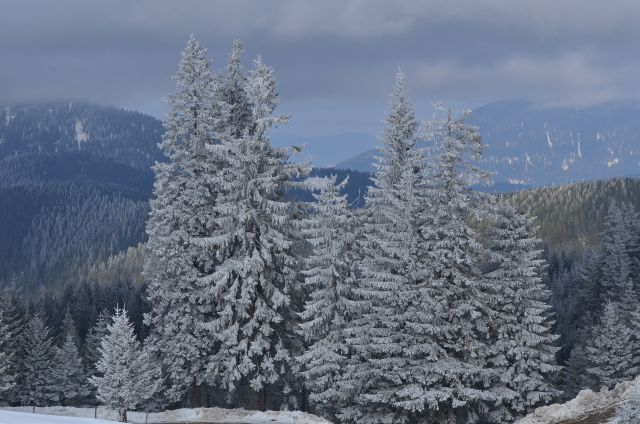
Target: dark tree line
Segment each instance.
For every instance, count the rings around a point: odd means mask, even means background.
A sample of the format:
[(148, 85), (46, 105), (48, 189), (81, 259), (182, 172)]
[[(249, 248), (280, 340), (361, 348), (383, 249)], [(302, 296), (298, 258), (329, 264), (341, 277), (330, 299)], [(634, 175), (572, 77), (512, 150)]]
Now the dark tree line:
[(638, 301), (640, 297), (640, 216), (634, 206), (625, 203), (617, 205), (613, 204), (608, 209), (600, 242), (592, 248), (578, 253), (548, 254), (549, 271), (547, 280), (552, 294), (551, 301), (556, 313), (555, 331), (561, 335), (561, 349), (558, 356), (560, 363), (565, 366), (558, 382), (566, 398), (572, 398), (580, 390), (586, 388), (597, 390), (604, 386), (611, 387), (617, 383), (630, 380), (640, 374), (640, 305)]
[(87, 379), (96, 373), (96, 364), (99, 358), (99, 348), (112, 315), (117, 307), (126, 307), (136, 335), (141, 340), (147, 335), (147, 328), (143, 323), (143, 315), (149, 311), (144, 285), (121, 282), (109, 285), (102, 285), (93, 283), (69, 284), (61, 290), (45, 290), (40, 299), (28, 301), (14, 282), (8, 282), (0, 292), (0, 366), (4, 366), (0, 385), (0, 405), (96, 405), (95, 391)]

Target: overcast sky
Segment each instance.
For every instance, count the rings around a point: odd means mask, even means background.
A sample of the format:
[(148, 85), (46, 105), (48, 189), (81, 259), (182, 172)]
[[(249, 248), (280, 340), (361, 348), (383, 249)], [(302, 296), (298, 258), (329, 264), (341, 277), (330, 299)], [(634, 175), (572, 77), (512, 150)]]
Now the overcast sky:
[(493, 101), (511, 98), (529, 98), (543, 105), (585, 105), (621, 99), (640, 98), (640, 1), (634, 0), (455, 0), (376, 1), (372, 0), (176, 1), (0, 0), (0, 104), (63, 99), (87, 100), (139, 110), (161, 117), (165, 109), (163, 98), (173, 90), (172, 76), (189, 33), (193, 33), (207, 48), (215, 67), (223, 67), (233, 38), (240, 38), (246, 46), (246, 65), (258, 53), (276, 70), (282, 100), (281, 111), (293, 113), (291, 133), (321, 135), (349, 132), (377, 132), (385, 110), (395, 71), (400, 67), (406, 73), (410, 95), (421, 114), (428, 114), (431, 102), (441, 100), (458, 107), (474, 107)]

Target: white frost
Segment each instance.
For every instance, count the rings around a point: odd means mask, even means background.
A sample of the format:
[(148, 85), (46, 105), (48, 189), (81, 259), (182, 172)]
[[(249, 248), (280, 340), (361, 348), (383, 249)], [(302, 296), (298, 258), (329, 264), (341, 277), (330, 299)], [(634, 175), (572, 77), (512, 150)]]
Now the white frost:
[(547, 128), (546, 132), (547, 142), (550, 149), (553, 149), (553, 143), (549, 132)]
[(83, 123), (80, 120), (76, 119), (75, 126), (74, 125), (75, 133), (75, 139), (79, 146), (83, 143), (87, 142), (89, 139), (89, 134), (84, 131)]
[(581, 143), (582, 142), (578, 141), (577, 146), (577, 153), (579, 158), (582, 158)]
[(45, 416), (43, 415), (24, 412), (4, 411), (0, 411), (0, 424), (113, 424), (113, 421), (109, 421), (97, 419), (60, 416)]
[[(328, 420), (310, 414), (298, 411), (269, 411), (263, 412), (240, 409), (206, 408), (189, 409), (186, 408), (155, 413), (133, 412), (128, 413), (129, 422), (138, 424), (147, 423), (174, 423), (179, 422), (260, 424), (267, 422), (277, 424), (331, 424)], [(112, 424), (117, 418), (117, 412), (100, 407), (96, 409), (92, 408), (57, 407), (36, 408), (36, 414), (31, 413), (32, 407), (16, 407), (14, 408), (1, 408), (0, 413), (0, 424)], [(96, 414), (99, 419), (93, 419)]]
[(6, 127), (8, 127), (15, 116), (11, 114), (11, 109), (8, 107), (6, 107), (5, 110), (4, 122)]

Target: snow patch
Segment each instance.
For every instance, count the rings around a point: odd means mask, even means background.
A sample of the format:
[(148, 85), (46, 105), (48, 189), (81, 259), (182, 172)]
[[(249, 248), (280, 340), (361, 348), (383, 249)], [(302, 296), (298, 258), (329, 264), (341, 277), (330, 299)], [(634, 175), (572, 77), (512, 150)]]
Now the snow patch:
[[(198, 408), (194, 409), (185, 408), (154, 413), (128, 412), (128, 421), (136, 424), (149, 423), (158, 424), (182, 422), (240, 424), (258, 424), (262, 423), (287, 424), (331, 424), (328, 420), (310, 414), (298, 411), (269, 411), (263, 412), (240, 409), (206, 408)], [(102, 424), (111, 423), (118, 420), (117, 412), (102, 407), (94, 408), (52, 407), (36, 407), (34, 415), (32, 407), (0, 408), (0, 424)]]
[(614, 159), (607, 161), (607, 165), (610, 169), (613, 166), (620, 164), (618, 158), (614, 158)]
[(538, 408), (531, 414), (517, 421), (516, 424), (555, 424), (570, 420), (578, 420), (615, 407), (622, 401), (626, 399), (631, 395), (634, 384), (640, 383), (640, 377), (634, 381), (624, 382), (619, 384), (612, 390), (603, 389), (599, 392), (594, 392), (588, 389), (580, 392), (575, 398), (568, 402), (563, 404), (554, 404)]
[(578, 158), (582, 158), (581, 142), (579, 140), (577, 143), (577, 152)]
[(547, 142), (550, 149), (553, 149), (553, 144), (548, 128), (546, 131)]
[(102, 419), (83, 418), (64, 416), (43, 415), (26, 412), (21, 412), (0, 410), (0, 424), (113, 424), (113, 421), (101, 420)]
[(4, 121), (5, 127), (8, 127), (15, 116), (11, 113), (11, 109), (8, 107), (6, 107), (5, 110), (4, 117)]
[(569, 164), (566, 158), (565, 158), (561, 166), (562, 169), (565, 173), (569, 168)]
[(83, 123), (80, 120), (76, 119), (74, 128), (75, 130), (75, 139), (78, 144), (78, 147), (80, 147), (82, 143), (88, 142), (89, 138), (89, 134), (84, 131)]

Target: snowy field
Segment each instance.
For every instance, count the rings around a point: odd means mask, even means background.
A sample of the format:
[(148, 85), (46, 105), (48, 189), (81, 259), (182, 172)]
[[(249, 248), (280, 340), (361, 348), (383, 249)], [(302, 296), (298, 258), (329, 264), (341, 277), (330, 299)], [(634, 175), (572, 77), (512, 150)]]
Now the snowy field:
[(0, 424), (113, 424), (113, 421), (102, 420), (98, 419), (82, 418), (62, 416), (42, 415), (23, 412), (5, 411), (0, 411)]
[[(128, 422), (139, 424), (147, 423), (152, 424), (199, 423), (240, 424), (330, 424), (328, 421), (313, 415), (297, 411), (272, 411), (262, 412), (239, 409), (206, 408), (182, 409), (147, 414), (138, 412), (128, 412)], [(103, 408), (89, 408), (55, 407), (36, 408), (36, 414), (31, 413), (32, 407), (18, 407), (0, 409), (0, 424), (103, 424), (117, 422), (117, 413)], [(97, 415), (98, 419), (92, 418)]]

